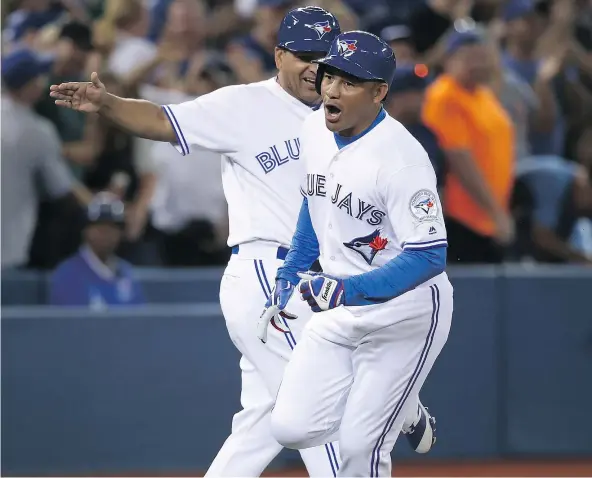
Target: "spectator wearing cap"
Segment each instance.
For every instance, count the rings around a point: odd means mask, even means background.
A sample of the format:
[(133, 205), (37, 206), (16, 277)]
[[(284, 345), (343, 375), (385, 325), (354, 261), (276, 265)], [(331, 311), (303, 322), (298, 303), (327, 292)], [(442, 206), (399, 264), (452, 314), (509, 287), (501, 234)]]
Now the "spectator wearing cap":
[(89, 205), (87, 212), (87, 225), (84, 230), (84, 243), (77, 253), (60, 264), (53, 273), (50, 284), (50, 304), (62, 306), (86, 306), (96, 311), (112, 306), (139, 305), (144, 303), (144, 296), (140, 285), (133, 277), (131, 265), (115, 255), (122, 238), (122, 232), (125, 221), (123, 202), (110, 193), (99, 193)]
[(513, 240), (513, 225), (509, 212), (509, 203), (513, 182), (514, 158), (514, 129), (510, 119), (488, 84), (491, 80), (492, 65), (491, 50), (484, 37), (476, 32), (466, 32), (453, 34), (449, 39), (447, 51), (448, 55), (444, 73), (427, 89), (423, 115), (424, 121), (436, 134), (446, 154), (447, 164), (447, 174), (444, 186), (444, 210), (446, 217), (449, 242), (448, 258), (452, 262), (472, 262), (497, 263), (503, 260), (503, 247)]
[(434, 132), (424, 124), (422, 117), (422, 110), (425, 98), (425, 93), (429, 80), (425, 77), (418, 76), (413, 67), (409, 66), (403, 66), (397, 68), (393, 82), (390, 86), (385, 107), (391, 116), (399, 120), (421, 144), (427, 152), (435, 170), (439, 188), (442, 187), (445, 161), (444, 153)]
[(2, 58), (2, 86), (1, 109), (2, 116), (1, 155), (2, 173), (1, 177), (2, 267), (23, 267), (29, 263), (29, 252), (36, 225), (39, 204), (42, 199), (61, 200), (63, 207), (60, 212), (77, 208), (77, 203), (72, 200), (74, 196), (84, 203), (88, 198), (88, 192), (75, 182), (61, 155), (61, 145), (55, 128), (51, 123), (34, 112), (32, 106), (46, 91), (46, 77), (52, 64), (47, 60), (40, 58), (30, 50), (17, 50)]
[(503, 57), (504, 64), (532, 86), (540, 103), (539, 114), (533, 116), (530, 127), (529, 141), (532, 154), (564, 156), (566, 131), (565, 114), (573, 97), (578, 96), (581, 102), (590, 105), (590, 94), (583, 91), (576, 69), (567, 64), (571, 36), (568, 32), (571, 28), (570, 14), (570, 2), (557, 2), (558, 8), (567, 9), (566, 14), (559, 15), (553, 14), (547, 19), (535, 0), (510, 0), (502, 11), (506, 27), (505, 51)]

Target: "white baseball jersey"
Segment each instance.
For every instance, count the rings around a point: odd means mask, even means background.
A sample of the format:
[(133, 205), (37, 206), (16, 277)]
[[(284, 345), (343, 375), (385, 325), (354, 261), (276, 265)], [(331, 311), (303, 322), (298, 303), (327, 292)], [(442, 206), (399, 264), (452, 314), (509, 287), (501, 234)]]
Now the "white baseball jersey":
[(175, 105), (162, 106), (174, 128), (178, 140), (174, 147), (185, 156), (193, 147), (199, 147), (222, 154), (222, 179), (224, 191), (228, 203), (229, 225), (228, 246), (259, 240), (276, 242), (285, 246), (290, 246), (301, 203), (300, 186), (303, 169), (300, 159), (300, 143), (299, 136), (303, 120), (311, 113), (311, 109), (283, 90), (274, 78), (262, 82), (225, 87), (191, 101)]
[(311, 114), (305, 122), (301, 136), (302, 156), (306, 170), (306, 183), (301, 186), (308, 199), (311, 218), (319, 244), (321, 265), (325, 273), (339, 277), (346, 277), (370, 271), (383, 265), (398, 255), (405, 249), (416, 250), (432, 248), (448, 244), (441, 205), (436, 188), (436, 177), (427, 153), (416, 139), (397, 121), (388, 115), (372, 129), (360, 138), (339, 150), (333, 133), (326, 129), (323, 110)]

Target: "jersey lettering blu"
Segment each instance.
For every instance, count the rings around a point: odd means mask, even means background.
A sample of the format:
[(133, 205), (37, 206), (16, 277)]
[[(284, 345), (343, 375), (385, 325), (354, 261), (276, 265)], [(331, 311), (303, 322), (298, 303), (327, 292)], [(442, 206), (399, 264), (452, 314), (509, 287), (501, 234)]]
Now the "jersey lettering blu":
[(225, 87), (186, 103), (162, 106), (177, 134), (176, 149), (185, 155), (193, 148), (200, 147), (222, 154), (222, 183), (228, 204), (229, 222), (229, 246), (260, 240), (273, 242), (288, 247), (294, 231), (301, 202), (299, 190), (304, 170), (300, 160), (301, 148), (299, 136), (303, 121), (312, 113), (312, 109), (290, 95), (273, 78), (262, 82)]

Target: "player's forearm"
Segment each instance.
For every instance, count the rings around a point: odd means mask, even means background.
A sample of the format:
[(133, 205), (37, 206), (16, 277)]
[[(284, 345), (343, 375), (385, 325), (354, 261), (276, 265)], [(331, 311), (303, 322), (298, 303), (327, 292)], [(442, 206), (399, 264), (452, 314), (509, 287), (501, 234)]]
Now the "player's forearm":
[(305, 198), (302, 204), (298, 220), (296, 229), (289, 252), (282, 267), (278, 269), (276, 276), (278, 278), (287, 280), (293, 284), (297, 284), (299, 280), (297, 273), (308, 270), (316, 259), (319, 257), (319, 244), (312, 223), (308, 207), (307, 199)]
[(99, 111), (101, 115), (115, 123), (117, 126), (134, 135), (143, 138), (157, 141), (170, 142), (176, 141), (176, 137), (173, 129), (166, 115), (160, 106), (145, 100), (123, 98), (108, 94), (107, 98)]
[(436, 248), (425, 250), (405, 250), (395, 258), (379, 268), (369, 272), (351, 277), (344, 280), (345, 304), (353, 306), (370, 305), (385, 302), (399, 296), (438, 275), (444, 271), (446, 263), (446, 246), (441, 246)]

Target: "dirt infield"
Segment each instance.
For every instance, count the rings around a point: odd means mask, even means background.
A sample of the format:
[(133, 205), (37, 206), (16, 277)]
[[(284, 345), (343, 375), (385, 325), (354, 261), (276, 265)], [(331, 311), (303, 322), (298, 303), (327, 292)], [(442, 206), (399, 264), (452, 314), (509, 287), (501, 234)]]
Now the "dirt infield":
[[(419, 462), (399, 462), (394, 464), (393, 476), (402, 478), (407, 477), (587, 477), (592, 478), (592, 458), (585, 460), (546, 460), (528, 461), (523, 460), (517, 461), (447, 461), (437, 462), (433, 461)], [(126, 478), (137, 477), (203, 477), (205, 472), (157, 473), (146, 472), (148, 473), (125, 473)], [(305, 469), (292, 469), (288, 470), (276, 470), (264, 473), (262, 477), (308, 477)], [(92, 476), (123, 476), (108, 474), (95, 474)]]
[[(537, 461), (473, 462), (456, 462), (400, 463), (394, 465), (393, 476), (402, 477), (592, 477), (592, 459), (577, 461), (573, 460), (557, 461)], [(293, 470), (279, 472), (267, 473), (263, 476), (303, 477), (308, 476), (304, 470)]]

